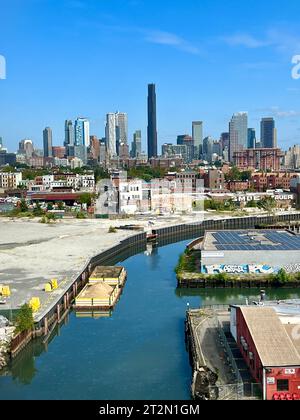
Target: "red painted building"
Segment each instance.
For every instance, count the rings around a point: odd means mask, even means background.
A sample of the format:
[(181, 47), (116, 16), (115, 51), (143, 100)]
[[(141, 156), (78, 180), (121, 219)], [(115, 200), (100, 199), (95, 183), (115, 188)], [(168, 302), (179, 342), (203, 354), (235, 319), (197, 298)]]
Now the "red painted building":
[(79, 202), (81, 194), (80, 193), (62, 192), (49, 192), (45, 193), (29, 193), (27, 194), (27, 198), (33, 202), (37, 201), (42, 202), (54, 202), (52, 203), (60, 202), (64, 202), (68, 205), (72, 205), (76, 202)]
[(231, 311), (231, 332), (235, 339), (253, 377), (261, 385), (263, 392), (264, 400), (296, 400), (300, 399), (300, 344), (295, 335), (295, 329), (296, 327), (299, 335), (299, 325), (283, 324), (278, 314), (272, 307), (256, 306), (243, 306), (239, 307), (233, 307)]

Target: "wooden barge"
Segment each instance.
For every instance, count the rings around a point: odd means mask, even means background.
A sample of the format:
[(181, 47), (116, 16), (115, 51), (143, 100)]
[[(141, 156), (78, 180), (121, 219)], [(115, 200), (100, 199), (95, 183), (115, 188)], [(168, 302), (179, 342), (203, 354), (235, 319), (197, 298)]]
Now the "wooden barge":
[(127, 273), (124, 267), (111, 267), (97, 266), (89, 278), (88, 284), (83, 289), (75, 299), (75, 303), (74, 308), (78, 311), (96, 310), (101, 311), (109, 311), (114, 308), (122, 292), (127, 277)]

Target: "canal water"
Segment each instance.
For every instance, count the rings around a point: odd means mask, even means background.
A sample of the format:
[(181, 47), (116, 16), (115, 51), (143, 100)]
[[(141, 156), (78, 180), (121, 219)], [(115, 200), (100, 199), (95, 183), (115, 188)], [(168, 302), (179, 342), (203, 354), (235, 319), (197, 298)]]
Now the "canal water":
[[(111, 317), (91, 318), (78, 317), (72, 312), (47, 346), (41, 341), (29, 345), (0, 377), (0, 399), (85, 399), (110, 400), (147, 399), (186, 400), (190, 399), (191, 370), (184, 340), (184, 323), (187, 306), (197, 308), (202, 305), (236, 303), (244, 303), (247, 296), (256, 300), (260, 290), (176, 290), (176, 277), (174, 271), (179, 255), (183, 250), (187, 242), (183, 242), (156, 249), (151, 255), (141, 254), (131, 257), (123, 263), (128, 272), (128, 280), (122, 297)], [(274, 290), (267, 296), (272, 299), (296, 298), (300, 296), (295, 290)]]

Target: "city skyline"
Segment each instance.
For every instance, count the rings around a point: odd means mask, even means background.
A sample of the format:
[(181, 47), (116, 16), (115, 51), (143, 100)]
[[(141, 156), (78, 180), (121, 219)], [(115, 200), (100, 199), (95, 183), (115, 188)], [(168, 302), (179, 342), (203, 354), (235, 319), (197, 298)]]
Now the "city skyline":
[[(190, 121), (205, 121), (206, 134), (216, 138), (225, 130), (232, 113), (247, 109), (250, 117), (249, 125), (259, 131), (260, 117), (274, 117), (277, 121), (279, 147), (287, 148), (300, 142), (300, 111), (298, 105), (300, 82), (292, 79), (292, 55), (300, 54), (297, 17), (300, 10), (300, 5), (288, 3), (283, 11), (279, 1), (272, 2), (272, 8), (259, 3), (260, 13), (254, 25), (245, 25), (245, 16), (251, 15), (254, 5), (240, 4), (232, 9), (218, 0), (213, 6), (207, 1), (195, 2), (187, 9), (183, 1), (176, 0), (176, 10), (166, 24), (164, 18), (170, 10), (170, 0), (158, 5), (160, 13), (150, 13), (150, 4), (144, 1), (107, 3), (61, 1), (43, 2), (43, 8), (34, 0), (28, 0), (25, 6), (14, 0), (2, 5), (3, 23), (0, 29), (2, 44), (1, 55), (5, 56), (7, 64), (7, 79), (0, 81), (1, 102), (0, 107), (0, 132), (9, 150), (16, 150), (18, 142), (25, 137), (32, 138), (36, 144), (42, 145), (41, 131), (48, 125), (53, 129), (53, 143), (60, 144), (65, 135), (61, 121), (81, 115), (87, 115), (91, 122), (91, 133), (99, 135), (103, 130), (108, 109), (123, 109), (130, 117), (128, 135), (140, 128), (145, 142), (147, 131), (147, 116), (144, 97), (144, 87), (151, 79), (158, 87), (159, 102), (158, 129), (159, 146), (174, 139), (178, 133), (190, 132)], [(73, 68), (70, 64), (79, 47), (85, 57)], [(49, 21), (51, 37), (44, 27), (45, 12)], [(187, 30), (179, 24), (183, 16), (190, 23)], [(193, 25), (201, 12), (202, 25)], [(110, 63), (109, 72), (103, 64), (103, 58)], [(15, 25), (7, 25), (13, 15)], [(140, 66), (131, 65), (139, 57)], [(73, 83), (67, 80), (71, 70)], [(47, 59), (48, 67), (40, 65)], [(16, 4), (20, 13), (16, 17)], [(85, 65), (92, 60), (93, 66)]]

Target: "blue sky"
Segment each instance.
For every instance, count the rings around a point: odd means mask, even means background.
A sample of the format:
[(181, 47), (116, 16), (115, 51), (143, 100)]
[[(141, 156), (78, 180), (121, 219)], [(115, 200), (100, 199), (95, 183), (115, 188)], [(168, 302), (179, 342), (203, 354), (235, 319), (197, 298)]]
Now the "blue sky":
[(62, 144), (64, 133), (64, 120), (84, 116), (90, 118), (92, 133), (103, 137), (105, 114), (117, 110), (128, 113), (130, 138), (134, 130), (141, 129), (146, 143), (146, 108), (147, 84), (154, 81), (157, 85), (159, 143), (175, 141), (177, 134), (190, 133), (192, 120), (204, 120), (205, 134), (219, 138), (220, 132), (228, 130), (228, 121), (234, 112), (249, 111), (249, 125), (258, 129), (260, 117), (275, 116), (277, 125), (279, 144), (284, 148), (300, 142), (300, 82), (291, 78), (292, 56), (300, 53), (300, 2), (296, 0), (248, 0), (81, 0), (1, 0), (0, 19), (0, 55), (5, 56), (7, 64), (7, 80), (0, 80), (0, 134), (11, 151), (16, 150), (18, 142), (24, 138), (32, 138), (36, 145), (41, 145), (42, 131), (45, 126), (53, 127), (55, 145)]

